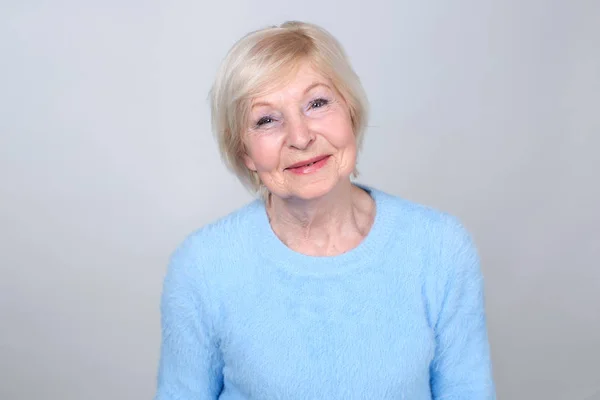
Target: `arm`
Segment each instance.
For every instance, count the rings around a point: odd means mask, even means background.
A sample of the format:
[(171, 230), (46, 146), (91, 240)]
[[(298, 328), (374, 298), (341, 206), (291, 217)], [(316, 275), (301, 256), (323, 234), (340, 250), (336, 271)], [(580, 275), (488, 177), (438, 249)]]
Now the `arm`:
[(484, 306), (483, 281), (477, 253), (469, 235), (453, 217), (452, 223), (444, 229), (441, 256), (441, 260), (446, 276), (445, 282), (441, 287), (444, 292), (438, 318), (435, 325), (436, 350), (430, 370), (433, 399), (457, 400), (464, 399), (490, 400), (495, 399), (495, 390), (492, 375)]
[(201, 275), (200, 269), (191, 254), (191, 248), (184, 245), (173, 256), (165, 278), (161, 303), (162, 340), (158, 376), (158, 386), (155, 400), (192, 400), (217, 399), (222, 387), (222, 362), (216, 339), (209, 305), (206, 300), (207, 288)]

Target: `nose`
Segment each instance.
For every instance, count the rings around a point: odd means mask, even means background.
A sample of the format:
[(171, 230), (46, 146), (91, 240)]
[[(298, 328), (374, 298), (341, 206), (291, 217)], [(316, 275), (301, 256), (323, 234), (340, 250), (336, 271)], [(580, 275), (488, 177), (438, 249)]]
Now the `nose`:
[(315, 140), (315, 135), (311, 130), (304, 116), (301, 115), (287, 120), (287, 145), (296, 149), (303, 150), (309, 147), (311, 143)]

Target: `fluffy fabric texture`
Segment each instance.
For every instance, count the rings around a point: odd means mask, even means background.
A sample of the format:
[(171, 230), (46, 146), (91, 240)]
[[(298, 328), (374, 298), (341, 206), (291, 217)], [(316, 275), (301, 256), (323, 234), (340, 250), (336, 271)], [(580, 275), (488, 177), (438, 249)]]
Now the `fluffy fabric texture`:
[(311, 399), (458, 399), (483, 400), (495, 398), (485, 320), (482, 278), (476, 251), (469, 235), (454, 217), (366, 187), (376, 202), (376, 217), (370, 232), (358, 247), (339, 256), (319, 257), (303, 255), (286, 247), (272, 231), (263, 203), (258, 200), (189, 236), (173, 255), (164, 283), (162, 302), (162, 341), (156, 400)]

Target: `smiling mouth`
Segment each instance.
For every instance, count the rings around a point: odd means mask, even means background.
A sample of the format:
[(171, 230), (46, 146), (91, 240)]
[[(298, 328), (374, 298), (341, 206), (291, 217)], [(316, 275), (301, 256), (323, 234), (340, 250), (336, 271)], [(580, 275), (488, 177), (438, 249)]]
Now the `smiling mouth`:
[(321, 156), (305, 161), (307, 162), (302, 162), (294, 164), (284, 169), (293, 169), (305, 167), (309, 167), (313, 165), (330, 157), (330, 155), (323, 155), (325, 156)]

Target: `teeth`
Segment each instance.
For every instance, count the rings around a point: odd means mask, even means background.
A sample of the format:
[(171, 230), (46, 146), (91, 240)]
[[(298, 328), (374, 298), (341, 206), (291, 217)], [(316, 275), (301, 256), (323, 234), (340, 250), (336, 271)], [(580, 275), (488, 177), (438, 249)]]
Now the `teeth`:
[(312, 162), (308, 164), (307, 165), (307, 166), (311, 166), (316, 162)]

